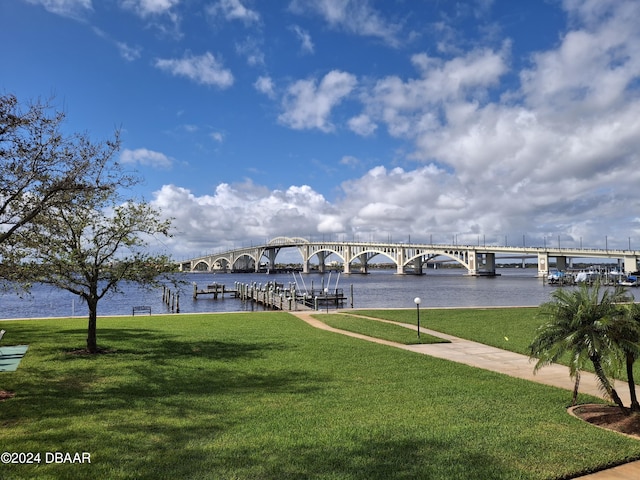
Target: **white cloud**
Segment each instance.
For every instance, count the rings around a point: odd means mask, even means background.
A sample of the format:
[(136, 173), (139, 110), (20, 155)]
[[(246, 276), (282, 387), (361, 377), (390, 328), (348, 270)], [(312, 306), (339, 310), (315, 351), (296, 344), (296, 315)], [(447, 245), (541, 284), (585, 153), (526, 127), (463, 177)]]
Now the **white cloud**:
[(334, 130), (334, 128), (329, 119), (332, 109), (340, 103), (355, 88), (357, 81), (355, 76), (345, 72), (334, 70), (325, 75), (318, 85), (314, 79), (300, 80), (290, 85), (283, 101), (284, 112), (279, 116), (279, 121), (285, 125), (295, 129), (312, 129), (316, 128), (326, 132)]
[(219, 184), (212, 195), (197, 196), (187, 189), (167, 184), (154, 194), (153, 206), (161, 210), (164, 216), (175, 218), (173, 225), (178, 234), (173, 247), (176, 251), (191, 252), (209, 248), (213, 245), (233, 246), (235, 242), (243, 242), (249, 239), (257, 239), (266, 240), (271, 237), (291, 234), (291, 226), (295, 225), (296, 232), (316, 232), (319, 223), (332, 224), (331, 216), (335, 213), (324, 197), (307, 186), (291, 186), (286, 191), (276, 190), (272, 191), (249, 182), (237, 185)]
[(121, 56), (128, 61), (133, 61), (138, 59), (141, 55), (142, 49), (139, 47), (132, 47), (122, 42), (116, 42), (116, 46), (117, 46)]
[(260, 76), (254, 83), (254, 88), (258, 91), (266, 95), (270, 98), (275, 98), (275, 92), (273, 80), (268, 76)]
[(377, 128), (377, 126), (368, 115), (362, 114), (355, 117), (353, 117), (348, 121), (348, 125), (351, 130), (359, 135), (364, 136), (369, 136), (373, 134)]
[(299, 14), (305, 14), (309, 13), (319, 15), (332, 27), (344, 31), (357, 35), (374, 37), (379, 38), (389, 45), (394, 46), (399, 46), (398, 34), (400, 30), (400, 25), (388, 21), (370, 5), (369, 0), (293, 0), (290, 5), (290, 10)]
[(222, 143), (224, 140), (224, 134), (221, 132), (211, 132), (209, 135), (213, 140), (219, 143)]
[[(593, 9), (600, 10), (592, 1), (584, 4), (577, 4), (573, 13), (581, 17), (587, 17), (587, 24), (582, 27), (568, 32), (557, 49), (538, 53), (533, 57), (533, 67), (521, 73), (522, 89), (528, 104), (532, 107), (562, 114), (574, 112), (577, 107), (584, 113), (598, 112), (617, 104), (626, 102), (628, 86), (640, 76), (640, 57), (637, 52), (640, 36), (637, 26), (637, 20), (640, 16), (640, 4), (636, 2), (615, 2), (617, 8), (613, 9), (611, 2), (598, 2), (598, 6), (604, 7), (607, 15), (603, 20), (592, 25)], [(570, 5), (574, 2), (565, 2)]]
[(314, 53), (314, 45), (310, 35), (308, 32), (297, 25), (292, 25), (291, 29), (296, 35), (296, 36), (300, 42), (301, 46), (301, 50), (303, 53), (307, 53), (311, 54)]
[(133, 11), (141, 17), (145, 18), (149, 16), (166, 14), (173, 16), (171, 9), (180, 3), (180, 0), (121, 0), (122, 7)]
[(182, 76), (201, 84), (212, 85), (223, 89), (231, 86), (234, 82), (234, 78), (230, 70), (224, 68), (216, 58), (208, 52), (200, 56), (186, 55), (181, 59), (157, 59), (155, 63), (156, 67), (169, 72), (176, 76)]
[(85, 15), (93, 10), (92, 4), (92, 0), (26, 0), (28, 3), (41, 5), (49, 12), (59, 15), (72, 18), (81, 18)]
[(244, 41), (238, 42), (235, 45), (237, 53), (245, 57), (248, 65), (253, 66), (260, 66), (265, 64), (264, 54), (262, 51), (262, 47), (261, 43), (258, 39), (251, 37), (247, 37)]
[(156, 168), (168, 168), (172, 166), (173, 160), (162, 153), (151, 150), (142, 148), (134, 150), (124, 149), (120, 155), (120, 161), (124, 164), (139, 164), (145, 166), (150, 166)]
[(360, 165), (360, 161), (357, 157), (349, 155), (344, 155), (340, 160), (340, 164), (345, 166), (354, 167)]
[(375, 124), (380, 123), (385, 124), (389, 133), (393, 136), (401, 138), (415, 139), (430, 132), (437, 131), (443, 127), (443, 115), (451, 108), (455, 107), (461, 112), (461, 105), (468, 111), (487, 101), (489, 89), (499, 84), (500, 77), (508, 71), (505, 56), (509, 56), (507, 47), (499, 52), (488, 49), (476, 49), (462, 56), (446, 60), (430, 57), (425, 54), (414, 55), (411, 60), (420, 71), (421, 77), (404, 80), (397, 76), (388, 76), (377, 81), (371, 90), (362, 96), (365, 106), (365, 112), (352, 120), (349, 127), (357, 133), (363, 135), (369, 133)]
[(235, 20), (239, 20), (247, 24), (255, 23), (260, 21), (260, 16), (258, 12), (245, 7), (240, 0), (219, 0), (206, 8), (206, 11), (209, 15), (216, 16), (220, 15), (230, 21)]

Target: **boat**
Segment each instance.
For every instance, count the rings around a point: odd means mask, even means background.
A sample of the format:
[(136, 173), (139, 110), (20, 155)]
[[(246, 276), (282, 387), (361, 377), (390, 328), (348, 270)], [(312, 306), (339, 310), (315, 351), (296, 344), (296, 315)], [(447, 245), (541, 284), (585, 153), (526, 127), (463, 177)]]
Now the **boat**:
[(633, 287), (637, 287), (640, 283), (638, 276), (634, 275), (629, 275), (622, 279), (618, 282), (619, 285), (624, 286)]
[(566, 279), (566, 273), (562, 271), (558, 270), (554, 270), (549, 273), (547, 278), (548, 284), (554, 285), (555, 284), (560, 284), (565, 283)]

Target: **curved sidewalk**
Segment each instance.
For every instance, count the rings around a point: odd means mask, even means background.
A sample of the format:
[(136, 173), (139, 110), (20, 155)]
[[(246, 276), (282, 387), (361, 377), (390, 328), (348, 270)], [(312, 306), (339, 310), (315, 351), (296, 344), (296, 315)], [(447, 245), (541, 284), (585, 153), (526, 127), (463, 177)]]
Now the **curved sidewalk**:
[[(543, 384), (554, 386), (572, 391), (575, 384), (570, 377), (568, 367), (556, 364), (546, 366), (534, 374), (532, 370), (534, 366), (528, 356), (508, 351), (423, 328), (422, 332), (448, 340), (452, 343), (406, 345), (333, 328), (312, 316), (324, 314), (313, 311), (311, 312), (289, 312), (295, 316), (317, 328), (353, 337), (468, 365)], [(586, 480), (640, 480), (640, 461), (635, 461), (624, 465), (578, 478)], [(580, 391), (600, 398), (604, 398), (599, 388), (595, 375), (582, 371), (580, 382)], [(625, 382), (618, 391), (619, 396), (627, 406), (630, 402), (630, 395)], [(403, 326), (410, 329), (417, 330), (415, 325), (393, 322), (370, 317), (365, 318)], [(635, 388), (640, 397), (640, 387)]]

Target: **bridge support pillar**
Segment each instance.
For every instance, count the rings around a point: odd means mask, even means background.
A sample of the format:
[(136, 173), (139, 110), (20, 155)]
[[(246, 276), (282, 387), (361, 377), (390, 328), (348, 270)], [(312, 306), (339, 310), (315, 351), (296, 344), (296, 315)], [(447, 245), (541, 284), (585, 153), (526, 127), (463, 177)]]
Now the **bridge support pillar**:
[(561, 271), (565, 271), (567, 268), (567, 257), (565, 256), (557, 256), (556, 259), (556, 268)]
[(360, 270), (362, 274), (367, 274), (368, 272), (368, 262), (371, 257), (371, 256), (365, 253), (358, 256), (358, 258), (361, 264), (361, 270)]
[(319, 263), (318, 267), (320, 273), (325, 273), (326, 268), (325, 262), (326, 256), (326, 252), (322, 251), (321, 251), (317, 253)]
[(477, 257), (480, 256), (474, 251), (469, 251), (466, 259), (468, 266), (468, 274), (473, 276), (478, 274), (478, 261), (481, 260)]
[(343, 273), (345, 274), (349, 274), (351, 273), (350, 268), (351, 250), (351, 246), (347, 246), (345, 249), (345, 253), (343, 265)]
[(405, 273), (405, 251), (403, 247), (398, 247), (396, 252), (396, 256), (397, 270), (396, 274), (400, 275), (404, 275)]
[(549, 257), (547, 253), (538, 253), (538, 277), (543, 277), (548, 275), (549, 273)]
[(416, 275), (423, 275), (423, 258), (420, 256), (414, 259), (414, 271)]
[(300, 250), (300, 252), (302, 256), (302, 273), (308, 274), (309, 272), (309, 259), (310, 261), (309, 254), (309, 246), (305, 244)]
[[(278, 250), (274, 249), (269, 249), (265, 251), (269, 261), (269, 269), (274, 271), (275, 267), (275, 263), (276, 257), (278, 253)], [(259, 262), (257, 262), (256, 267), (256, 272), (260, 271), (259, 270)]]
[(625, 256), (624, 259), (624, 270), (626, 274), (637, 272), (638, 270), (638, 257), (634, 256)]
[(496, 272), (495, 253), (488, 253), (486, 254), (485, 255), (485, 270), (488, 274), (495, 275)]

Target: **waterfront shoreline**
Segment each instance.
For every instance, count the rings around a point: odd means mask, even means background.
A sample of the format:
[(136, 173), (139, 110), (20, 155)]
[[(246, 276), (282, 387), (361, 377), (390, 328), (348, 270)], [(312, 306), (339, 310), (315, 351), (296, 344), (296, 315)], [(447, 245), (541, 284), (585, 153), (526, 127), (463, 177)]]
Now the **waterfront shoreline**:
[[(504, 309), (525, 309), (538, 308), (538, 306), (524, 305), (503, 305), (501, 306), (471, 306), (421, 307), (421, 311), (448, 310), (481, 310)], [(140, 315), (137, 317), (175, 317), (193, 315), (213, 315), (254, 313), (259, 314), (280, 311), (278, 310), (261, 310), (250, 312), (240, 310), (238, 311), (202, 312), (161, 313), (146, 315)], [(87, 319), (87, 316), (79, 316), (36, 317), (6, 318), (0, 318), (0, 322), (21, 321), (27, 321), (31, 320), (38, 321), (69, 320), (82, 320)], [(329, 310), (329, 314), (338, 314), (342, 312), (354, 312), (364, 310), (415, 310), (415, 308), (407, 307), (391, 307), (387, 308), (381, 307), (362, 307), (360, 308), (351, 308), (335, 309)], [(98, 319), (133, 317), (134, 315), (118, 314), (116, 315), (98, 315)], [(325, 315), (328, 313), (323, 309), (311, 310), (307, 312), (314, 315)], [(284, 312), (294, 314), (296, 311), (288, 312)]]

